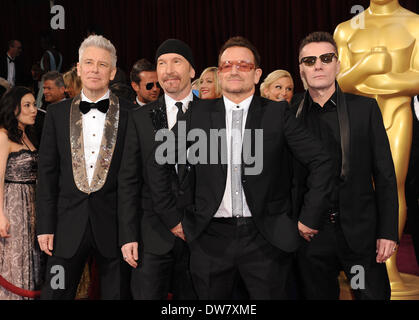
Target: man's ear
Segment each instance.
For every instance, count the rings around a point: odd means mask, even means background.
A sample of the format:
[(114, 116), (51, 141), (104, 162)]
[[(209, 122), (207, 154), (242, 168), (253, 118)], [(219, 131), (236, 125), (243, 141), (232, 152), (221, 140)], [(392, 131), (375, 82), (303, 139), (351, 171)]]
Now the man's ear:
[(77, 66), (77, 74), (80, 78), (81, 74), (80, 69), (80, 64), (78, 61)]
[(132, 81), (131, 84), (131, 86), (135, 92), (136, 92), (140, 90), (140, 88), (138, 84)]
[(110, 79), (111, 81), (114, 80), (115, 74), (116, 76), (117, 68), (115, 67), (113, 67), (113, 70), (111, 72)]
[(190, 67), (190, 77), (191, 79), (195, 78), (195, 70), (191, 65)]
[(254, 83), (255, 85), (259, 83), (260, 77), (262, 76), (262, 72), (263, 73), (261, 68), (257, 68), (255, 71), (254, 79)]

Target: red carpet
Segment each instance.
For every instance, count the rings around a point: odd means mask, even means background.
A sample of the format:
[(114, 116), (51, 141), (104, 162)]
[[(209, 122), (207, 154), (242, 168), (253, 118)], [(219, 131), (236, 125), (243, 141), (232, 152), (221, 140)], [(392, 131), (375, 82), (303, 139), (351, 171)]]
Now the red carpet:
[(416, 260), (415, 254), (411, 237), (409, 234), (403, 234), (402, 238), (400, 242), (400, 245), (397, 257), (397, 267), (400, 272), (403, 273), (411, 274), (419, 276), (419, 267)]

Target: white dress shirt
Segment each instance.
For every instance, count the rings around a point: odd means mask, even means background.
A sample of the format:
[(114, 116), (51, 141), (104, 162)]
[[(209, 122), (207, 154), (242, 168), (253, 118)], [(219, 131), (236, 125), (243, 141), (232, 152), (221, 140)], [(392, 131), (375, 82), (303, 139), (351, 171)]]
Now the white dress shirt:
[(7, 58), (8, 73), (7, 80), (10, 84), (13, 87), (15, 84), (15, 65), (14, 61), (10, 61), (9, 58), (11, 59), (7, 54), (6, 60)]
[[(85, 114), (82, 114), (83, 139), (86, 170), (87, 175), (89, 184), (90, 185), (92, 180), (99, 151), (100, 151), (106, 116), (106, 114), (96, 109), (92, 109)], [(97, 102), (105, 99), (109, 99), (110, 91), (108, 90), (106, 94), (96, 101)], [(82, 90), (81, 95), (81, 101), (86, 101), (92, 103), (92, 101), (86, 97)]]
[(175, 124), (176, 124), (178, 108), (175, 104), (177, 102), (182, 102), (183, 104), (182, 108), (185, 113), (188, 108), (189, 104), (193, 99), (193, 95), (192, 90), (191, 90), (188, 96), (183, 99), (184, 100), (177, 101), (172, 98), (166, 94), (164, 95), (165, 99), (166, 109), (167, 114), (168, 128), (172, 129)]
[[(224, 95), (223, 97), (226, 113), (226, 128), (227, 150), (228, 161), (227, 168), (227, 176), (224, 195), (219, 208), (213, 217), (218, 218), (229, 218), (233, 217), (232, 212), (232, 206), (231, 183), (231, 167), (230, 163), (231, 157), (231, 131), (232, 123), (231, 125), (232, 113), (233, 109), (236, 110), (243, 110), (242, 129), (242, 138), (244, 131), (248, 112), (253, 95), (238, 104), (234, 103), (228, 99)], [(244, 191), (242, 188), (243, 210), (243, 217), (252, 217), (251, 213), (246, 201)]]

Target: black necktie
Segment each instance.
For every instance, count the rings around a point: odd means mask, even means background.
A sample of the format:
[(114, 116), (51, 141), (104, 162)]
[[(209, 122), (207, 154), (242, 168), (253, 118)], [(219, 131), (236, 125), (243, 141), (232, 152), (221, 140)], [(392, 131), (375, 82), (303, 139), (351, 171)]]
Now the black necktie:
[(96, 103), (92, 103), (85, 101), (81, 101), (79, 107), (81, 112), (84, 114), (88, 113), (91, 109), (98, 109), (100, 112), (105, 113), (106, 113), (109, 107), (109, 99), (105, 99)]
[(184, 113), (183, 110), (183, 103), (181, 102), (176, 102), (175, 104), (178, 109), (177, 117), (177, 121), (182, 120), (183, 118)]

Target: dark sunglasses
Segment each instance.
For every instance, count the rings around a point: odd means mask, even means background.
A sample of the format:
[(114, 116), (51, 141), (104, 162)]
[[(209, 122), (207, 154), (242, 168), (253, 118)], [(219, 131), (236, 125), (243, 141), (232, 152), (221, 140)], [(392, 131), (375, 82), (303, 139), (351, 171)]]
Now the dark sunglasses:
[(254, 69), (255, 69), (255, 65), (252, 63), (251, 63), (244, 61), (238, 60), (240, 61), (226, 61), (218, 67), (218, 70), (223, 73), (224, 73), (228, 72), (232, 70), (233, 66), (239, 71), (245, 72), (249, 72)]
[(310, 56), (304, 57), (300, 60), (300, 64), (304, 63), (305, 66), (313, 66), (316, 62), (319, 57), (321, 61), (324, 64), (328, 64), (332, 62), (334, 57), (338, 58), (337, 57), (335, 53), (325, 53), (327, 54), (323, 54), (318, 57), (314, 56)]
[(145, 85), (147, 86), (145, 86), (147, 90), (151, 90), (154, 86), (155, 84), (158, 89), (160, 89), (161, 88), (159, 82), (150, 82)]

